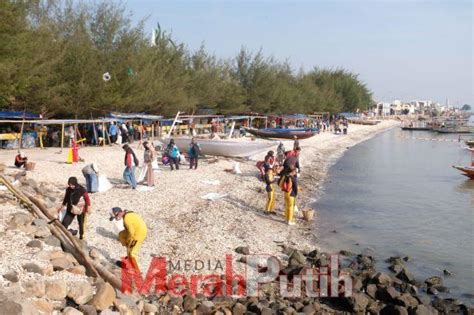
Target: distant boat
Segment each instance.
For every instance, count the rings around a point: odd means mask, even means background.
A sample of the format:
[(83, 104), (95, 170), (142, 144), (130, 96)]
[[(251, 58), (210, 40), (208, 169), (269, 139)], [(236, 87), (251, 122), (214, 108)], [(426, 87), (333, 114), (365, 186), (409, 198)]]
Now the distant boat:
[[(200, 152), (204, 155), (235, 157), (245, 158), (264, 151), (276, 146), (276, 143), (270, 142), (261, 143), (261, 142), (240, 141), (218, 140), (200, 139), (196, 139), (200, 146)], [(173, 139), (181, 152), (187, 152), (191, 141), (191, 137), (177, 137)], [(159, 141), (165, 145), (169, 144), (169, 139), (162, 139)]]
[(467, 134), (474, 133), (474, 128), (469, 126), (458, 126), (456, 127), (443, 127), (434, 129), (432, 130), (439, 133), (443, 133), (462, 134)]
[(432, 129), (432, 127), (413, 127), (408, 126), (404, 127), (401, 127), (402, 130), (417, 131), (431, 131)]
[(316, 128), (269, 128), (261, 129), (249, 128), (245, 128), (246, 131), (255, 136), (263, 138), (272, 138), (289, 139), (293, 139), (295, 135), (299, 139), (304, 139), (309, 138), (317, 134), (319, 130)]
[(367, 125), (376, 125), (380, 123), (382, 121), (377, 120), (359, 119), (348, 119), (348, 122), (352, 124)]

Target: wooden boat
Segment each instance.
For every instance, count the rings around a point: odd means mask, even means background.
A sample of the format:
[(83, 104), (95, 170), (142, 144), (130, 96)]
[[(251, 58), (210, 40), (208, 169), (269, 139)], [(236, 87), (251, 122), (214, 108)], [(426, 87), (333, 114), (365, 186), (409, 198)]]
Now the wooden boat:
[(401, 127), (402, 130), (419, 131), (430, 131), (433, 129), (430, 127), (411, 127), (407, 126), (405, 127)]
[[(277, 145), (277, 143), (269, 142), (261, 143), (263, 142), (238, 141), (220, 140), (196, 139), (200, 146), (202, 155), (224, 156), (229, 157), (240, 157), (245, 158), (269, 149)], [(178, 138), (173, 138), (180, 151), (183, 153), (187, 153), (191, 139), (190, 137), (176, 137)], [(165, 145), (169, 144), (169, 139), (162, 139), (159, 141)]]
[(460, 126), (458, 127), (453, 127), (455, 128), (447, 127), (434, 129), (432, 130), (439, 133), (443, 133), (460, 134), (467, 134), (474, 133), (474, 127), (466, 126)]
[(358, 119), (348, 119), (348, 122), (352, 124), (367, 125), (376, 125), (380, 123), (382, 121), (376, 120)]
[(312, 137), (318, 133), (318, 129), (314, 128), (271, 128), (261, 129), (249, 128), (245, 128), (246, 131), (255, 136), (263, 138), (272, 138), (289, 139), (293, 139), (295, 135), (299, 139), (304, 139)]
[(459, 166), (454, 166), (452, 167), (459, 170), (464, 173), (462, 175), (469, 177), (470, 179), (474, 179), (474, 167), (470, 166), (472, 167), (466, 166), (467, 167)]

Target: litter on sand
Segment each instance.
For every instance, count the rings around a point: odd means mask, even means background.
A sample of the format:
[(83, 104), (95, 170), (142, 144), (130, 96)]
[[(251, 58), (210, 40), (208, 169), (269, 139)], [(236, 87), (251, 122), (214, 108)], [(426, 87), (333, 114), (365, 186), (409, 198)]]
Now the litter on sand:
[(142, 192), (147, 192), (152, 191), (156, 188), (153, 187), (145, 186), (137, 186), (136, 190)]
[(201, 183), (209, 185), (217, 186), (220, 185), (220, 181), (218, 180), (205, 180), (201, 181)]
[(213, 193), (209, 193), (207, 194), (201, 197), (201, 198), (206, 200), (215, 201), (220, 199), (228, 195), (226, 194)]
[(99, 184), (98, 185), (98, 192), (104, 192), (112, 188), (113, 186), (109, 181), (105, 175), (99, 175), (98, 180)]

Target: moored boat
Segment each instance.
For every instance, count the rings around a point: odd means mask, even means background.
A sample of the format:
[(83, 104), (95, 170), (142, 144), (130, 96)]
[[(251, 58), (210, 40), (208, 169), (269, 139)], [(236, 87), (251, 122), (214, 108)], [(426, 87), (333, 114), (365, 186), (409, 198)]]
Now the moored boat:
[[(276, 146), (276, 143), (270, 142), (260, 142), (240, 141), (218, 140), (200, 139), (196, 139), (200, 146), (200, 150), (202, 154), (207, 155), (245, 158), (264, 151)], [(191, 139), (190, 137), (177, 137), (173, 139), (181, 152), (187, 152)], [(169, 139), (162, 139), (159, 141), (166, 145), (169, 143)]]
[(470, 147), (474, 147), (474, 139), (472, 140), (466, 140), (465, 143), (467, 145)]
[(318, 133), (318, 128), (269, 128), (263, 129), (245, 128), (246, 131), (255, 136), (263, 138), (275, 138), (288, 139), (292, 139), (296, 136), (299, 139), (304, 139), (312, 137)]
[(452, 167), (459, 170), (464, 173), (462, 175), (469, 177), (470, 179), (474, 179), (474, 167), (464, 166), (454, 166)]
[(434, 129), (432, 130), (439, 133), (443, 133), (462, 134), (467, 134), (474, 133), (474, 127), (468, 126), (460, 126), (456, 127), (442, 127), (440, 128)]

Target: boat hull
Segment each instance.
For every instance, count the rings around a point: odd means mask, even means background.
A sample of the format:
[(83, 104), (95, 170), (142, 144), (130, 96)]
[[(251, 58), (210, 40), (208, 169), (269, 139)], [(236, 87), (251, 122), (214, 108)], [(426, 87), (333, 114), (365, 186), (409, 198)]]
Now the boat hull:
[(432, 129), (433, 128), (425, 127), (401, 127), (402, 130), (417, 131), (431, 131)]
[(454, 166), (452, 167), (464, 173), (462, 175), (469, 177), (470, 179), (474, 179), (474, 167), (466, 167), (458, 166)]
[(286, 129), (260, 129), (246, 128), (246, 131), (255, 136), (263, 138), (291, 139), (292, 139), (296, 136), (299, 139), (306, 139), (312, 137), (318, 133), (318, 129)]
[[(196, 141), (200, 144), (201, 154), (206, 155), (245, 158), (264, 151), (276, 146), (278, 143), (263, 143), (244, 141), (211, 140), (205, 140), (199, 139)], [(181, 138), (173, 138), (180, 151), (183, 153), (187, 153), (191, 139), (188, 137), (183, 137)], [(159, 141), (165, 145), (169, 144), (169, 139), (163, 139)]]

